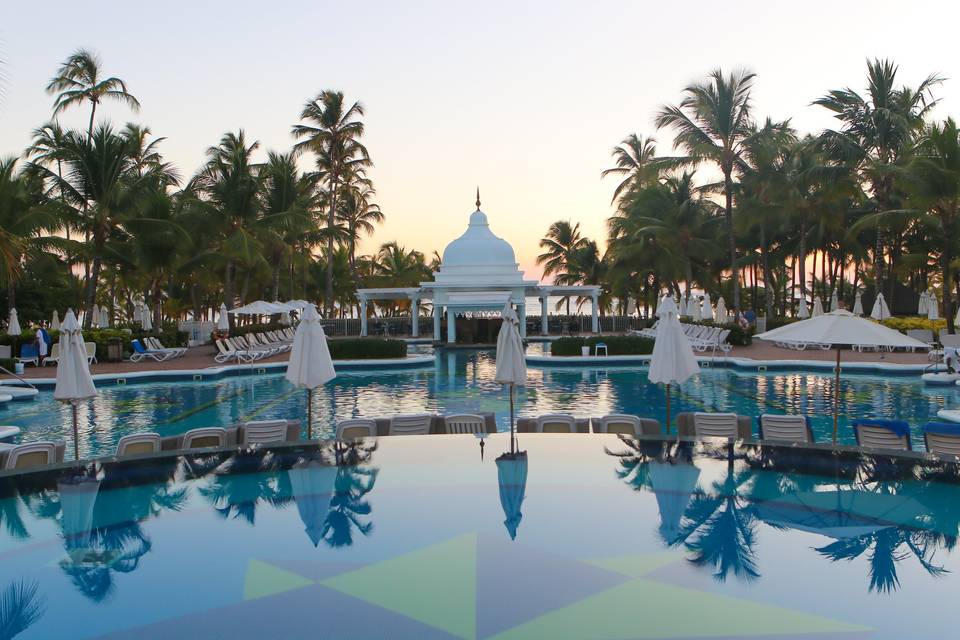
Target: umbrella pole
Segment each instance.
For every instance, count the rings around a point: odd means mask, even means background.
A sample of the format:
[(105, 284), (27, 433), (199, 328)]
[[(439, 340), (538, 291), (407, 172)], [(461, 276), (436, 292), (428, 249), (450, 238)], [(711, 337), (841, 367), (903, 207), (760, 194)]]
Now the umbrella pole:
[(512, 382), (509, 386), (509, 396), (510, 418), (510, 426), (511, 450), (511, 454), (515, 454), (514, 416), (514, 386)]
[(836, 351), (835, 382), (833, 416), (833, 443), (835, 446), (837, 442), (838, 432), (839, 400), (840, 396), (840, 372), (841, 350), (838, 346)]
[[(670, 385), (668, 382), (666, 385), (666, 425), (667, 433), (669, 436), (671, 429), (671, 406), (670, 389)], [(679, 428), (678, 430), (678, 438), (679, 436)]]
[(72, 422), (75, 450), (75, 460), (79, 461), (79, 446), (78, 442), (79, 438), (78, 433), (78, 409), (76, 401), (71, 401), (72, 417)]
[(308, 419), (308, 440), (312, 439), (312, 396), (313, 390), (308, 388), (308, 405), (307, 409)]

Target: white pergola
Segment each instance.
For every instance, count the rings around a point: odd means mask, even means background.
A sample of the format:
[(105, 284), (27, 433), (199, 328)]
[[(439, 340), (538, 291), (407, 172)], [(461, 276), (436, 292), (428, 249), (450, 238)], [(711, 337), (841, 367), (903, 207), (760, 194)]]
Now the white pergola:
[(592, 332), (599, 331), (598, 301), (601, 288), (597, 285), (563, 286), (541, 284), (534, 280), (525, 280), (510, 245), (490, 231), (486, 216), (480, 209), (477, 201), (478, 209), (472, 213), (467, 231), (448, 245), (443, 254), (440, 268), (434, 272), (434, 280), (420, 283), (420, 287), (359, 289), (357, 293), (361, 310), (361, 336), (367, 336), (367, 302), (375, 300), (411, 300), (412, 336), (419, 337), (419, 310), (421, 301), (430, 300), (433, 306), (433, 340), (440, 343), (442, 314), (447, 314), (447, 330), (446, 343), (456, 343), (456, 315), (466, 313), (481, 313), (498, 314), (508, 302), (514, 306), (520, 320), (521, 336), (526, 337), (526, 298), (538, 298), (541, 309), (541, 335), (549, 335), (548, 312), (548, 301), (551, 296), (579, 296), (592, 298)]

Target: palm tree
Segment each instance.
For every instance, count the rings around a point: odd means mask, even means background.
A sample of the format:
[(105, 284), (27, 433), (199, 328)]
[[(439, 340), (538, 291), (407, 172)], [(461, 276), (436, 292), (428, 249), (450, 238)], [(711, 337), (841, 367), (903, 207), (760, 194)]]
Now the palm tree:
[[(363, 169), (371, 165), (368, 152), (360, 141), (364, 131), (363, 122), (358, 119), (364, 115), (363, 106), (358, 101), (346, 108), (343, 92), (324, 90), (313, 100), (306, 103), (299, 117), (308, 124), (295, 124), (292, 129), (294, 137), (302, 140), (294, 146), (295, 152), (311, 151), (316, 155), (318, 180), (326, 182), (328, 195), (327, 242), (327, 255), (332, 256), (334, 252), (334, 228), (336, 224), (336, 214), (344, 176), (350, 172), (357, 174)], [(328, 261), (326, 272), (325, 300), (327, 313), (331, 314), (333, 307), (333, 263)]]
[(650, 185), (657, 182), (664, 167), (665, 161), (656, 157), (656, 140), (650, 137), (645, 138), (633, 132), (617, 146), (612, 149), (611, 155), (614, 160), (615, 166), (605, 170), (601, 173), (601, 177), (613, 176), (622, 178), (621, 182), (616, 186), (610, 203), (618, 201), (623, 195)]
[(100, 102), (109, 99), (125, 103), (135, 112), (139, 111), (140, 103), (128, 90), (125, 82), (117, 77), (102, 78), (101, 68), (102, 64), (98, 56), (89, 50), (81, 49), (73, 53), (60, 67), (49, 83), (46, 89), (49, 94), (56, 94), (53, 113), (54, 117), (67, 108), (87, 102), (91, 103), (91, 109), (87, 134), (90, 139), (93, 134), (96, 110)]
[[(937, 103), (932, 92), (944, 79), (932, 73), (915, 88), (895, 86), (898, 68), (892, 61), (876, 59), (867, 62), (868, 72), (867, 96), (863, 96), (850, 88), (833, 90), (813, 103), (831, 111), (842, 124), (841, 129), (825, 131), (822, 137), (822, 144), (835, 159), (855, 166), (873, 198), (875, 210), (881, 212), (899, 208), (896, 186), (897, 167), (902, 168), (910, 158), (915, 136), (923, 125), (924, 118)], [(884, 235), (878, 219), (874, 252), (874, 274), (879, 292), (884, 282)], [(890, 276), (895, 266), (895, 247), (891, 244)], [(894, 281), (891, 277), (888, 301), (892, 303)]]
[(0, 594), (0, 637), (9, 640), (20, 634), (40, 619), (45, 612), (45, 604), (43, 598), (38, 595), (38, 586), (37, 582), (13, 581)]
[(358, 287), (360, 283), (356, 262), (356, 244), (362, 235), (370, 236), (374, 233), (375, 225), (383, 222), (385, 217), (379, 206), (372, 201), (376, 192), (369, 180), (364, 178), (347, 184), (338, 206), (337, 217), (338, 223), (344, 227), (347, 235), (348, 249), (351, 273)]
[(264, 243), (272, 269), (272, 300), (279, 300), (280, 273), (283, 260), (292, 261), (292, 251), (298, 240), (313, 229), (313, 223), (310, 179), (300, 175), (293, 155), (270, 152), (267, 161), (260, 169), (260, 177), (263, 182), (262, 195), (265, 226)]
[[(562, 220), (553, 223), (549, 228), (545, 237), (540, 240), (539, 246), (546, 251), (537, 257), (537, 264), (544, 267), (543, 276), (555, 276), (555, 280), (562, 280), (571, 275), (571, 266), (576, 252), (583, 249), (587, 244), (587, 240), (581, 235), (579, 223), (574, 224), (569, 221)], [(566, 296), (566, 313), (570, 315), (570, 299)]]
[(739, 70), (725, 76), (718, 68), (710, 73), (708, 82), (689, 85), (684, 91), (685, 96), (679, 104), (663, 106), (654, 120), (657, 128), (670, 127), (676, 131), (675, 145), (685, 150), (695, 162), (707, 161), (717, 164), (723, 175), (724, 211), (727, 229), (727, 240), (733, 288), (733, 307), (740, 308), (740, 289), (733, 207), (734, 187), (734, 175), (742, 161), (743, 145), (752, 130), (750, 95), (755, 74), (744, 70)]

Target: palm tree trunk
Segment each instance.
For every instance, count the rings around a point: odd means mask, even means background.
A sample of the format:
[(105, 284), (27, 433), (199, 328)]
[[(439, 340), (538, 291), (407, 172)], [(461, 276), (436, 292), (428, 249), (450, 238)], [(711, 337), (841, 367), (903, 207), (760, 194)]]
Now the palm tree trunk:
[(943, 275), (943, 297), (944, 313), (947, 325), (947, 331), (952, 334), (956, 332), (954, 313), (951, 295), (951, 288), (953, 277), (951, 264), (953, 256), (950, 239), (944, 243), (944, 248), (941, 254), (941, 258)]
[(8, 286), (8, 310), (15, 308), (16, 304), (15, 293), (15, 288), (12, 282)]
[(725, 215), (727, 230), (730, 262), (733, 284), (733, 307), (739, 309), (740, 307), (740, 285), (738, 276), (736, 241), (733, 220), (733, 209), (732, 176), (730, 170), (724, 170), (725, 209)]
[(769, 262), (769, 252), (766, 239), (766, 234), (765, 225), (761, 224), (760, 231), (761, 255), (765, 295), (765, 313), (768, 319), (773, 316), (773, 306), (774, 300), (772, 283), (772, 279)]
[(97, 108), (97, 100), (91, 100), (92, 104), (90, 117), (88, 127), (88, 141), (92, 140), (92, 132), (94, 125), (96, 108)]
[(805, 267), (806, 249), (806, 223), (805, 219), (801, 219), (800, 232), (798, 262), (799, 260), (799, 267), (800, 289), (801, 297), (805, 298), (807, 293), (806, 284), (806, 271)]
[(328, 218), (327, 261), (326, 270), (325, 303), (326, 313), (329, 318), (333, 309), (333, 298), (334, 292), (333, 288), (334, 270), (334, 238), (335, 216), (337, 197), (337, 187), (338, 177), (335, 171), (331, 173), (330, 203)]
[(91, 329), (93, 317), (90, 312), (92, 309), (96, 299), (97, 285), (102, 265), (100, 255), (100, 248), (98, 247), (97, 252), (93, 258), (90, 276), (87, 282), (86, 301), (84, 319), (84, 329)]

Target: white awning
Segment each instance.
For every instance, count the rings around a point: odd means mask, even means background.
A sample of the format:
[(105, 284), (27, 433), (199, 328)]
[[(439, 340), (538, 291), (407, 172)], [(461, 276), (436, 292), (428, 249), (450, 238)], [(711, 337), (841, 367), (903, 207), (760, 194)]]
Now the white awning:
[(510, 300), (511, 296), (510, 291), (479, 291), (477, 292), (451, 293), (447, 296), (447, 306), (451, 307), (480, 309), (483, 308), (493, 308), (502, 309), (506, 303)]

